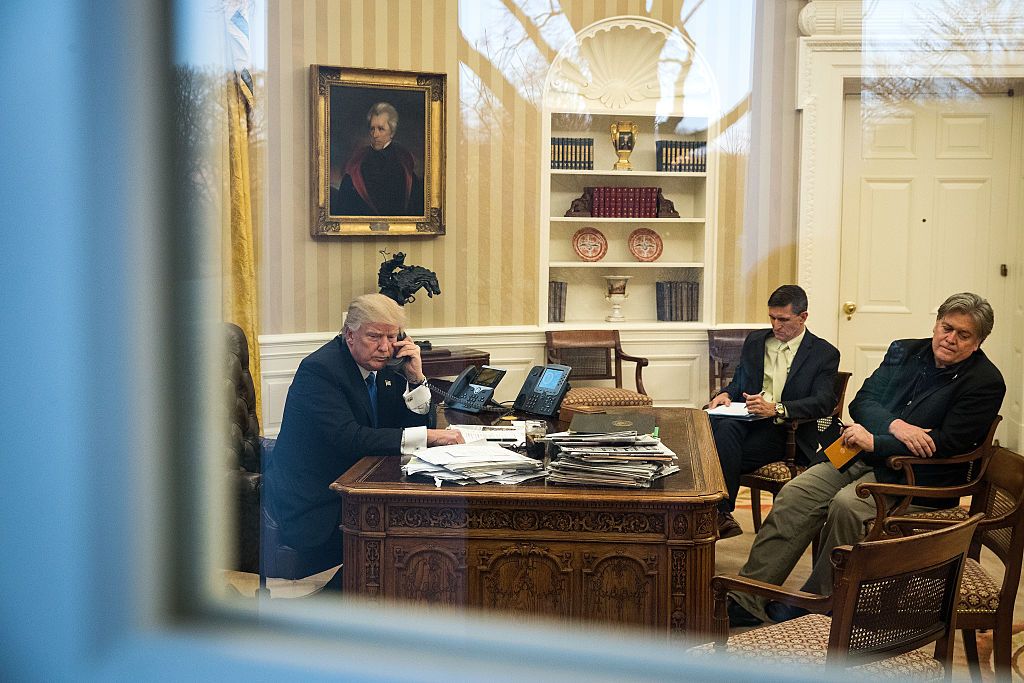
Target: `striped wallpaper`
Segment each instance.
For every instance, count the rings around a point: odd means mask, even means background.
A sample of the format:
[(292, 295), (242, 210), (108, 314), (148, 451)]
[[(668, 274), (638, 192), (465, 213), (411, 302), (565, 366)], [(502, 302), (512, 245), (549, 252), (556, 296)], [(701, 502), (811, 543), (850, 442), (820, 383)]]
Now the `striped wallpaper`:
[[(406, 307), (412, 328), (529, 325), (537, 324), (540, 155), (540, 94), (547, 68), (561, 44), (552, 44), (551, 26), (566, 23), (575, 32), (600, 19), (620, 15), (642, 15), (685, 29), (681, 21), (703, 4), (692, 0), (555, 0), (551, 3), (475, 0), (461, 4), (455, 0), (286, 0), (268, 2), (268, 65), (260, 104), (264, 107), (267, 139), (257, 154), (265, 180), (265, 205), (255, 214), (264, 220), (260, 240), (261, 333), (278, 334), (331, 331), (340, 328), (343, 308), (353, 296), (375, 289), (381, 249), (407, 252), (407, 262), (437, 271), (443, 294), (434, 300), (422, 299)], [(312, 238), (309, 231), (310, 137), (308, 70), (311, 64), (447, 73), (447, 171), (446, 236), (419, 238)], [(762, 321), (766, 297), (776, 285), (795, 278), (794, 249), (795, 221), (773, 221), (775, 227), (743, 233), (750, 125), (740, 120), (726, 132), (728, 143), (720, 161), (718, 280), (729, 285), (719, 287), (715, 313), (719, 323)], [(555, 22), (536, 13), (550, 11), (562, 12)]]

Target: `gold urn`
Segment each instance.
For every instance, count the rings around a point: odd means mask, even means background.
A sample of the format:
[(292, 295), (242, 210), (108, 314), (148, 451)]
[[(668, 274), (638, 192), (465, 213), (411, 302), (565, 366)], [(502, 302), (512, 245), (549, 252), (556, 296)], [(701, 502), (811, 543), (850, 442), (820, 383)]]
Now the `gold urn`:
[(638, 126), (634, 123), (630, 121), (619, 121), (614, 123), (610, 126), (611, 140), (618, 159), (612, 168), (615, 170), (632, 170), (632, 165), (629, 160), (629, 157), (634, 148), (638, 131)]

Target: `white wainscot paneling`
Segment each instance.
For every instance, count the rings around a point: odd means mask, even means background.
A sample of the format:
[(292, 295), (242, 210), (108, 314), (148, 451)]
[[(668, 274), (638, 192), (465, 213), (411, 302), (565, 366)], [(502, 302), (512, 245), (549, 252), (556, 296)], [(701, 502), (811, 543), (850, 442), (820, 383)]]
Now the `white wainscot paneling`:
[[(620, 334), (623, 350), (628, 354), (649, 358), (650, 364), (643, 370), (643, 379), (646, 391), (653, 398), (655, 406), (670, 406), (699, 407), (705, 403), (708, 390), (708, 365), (707, 334), (705, 330), (655, 330), (625, 330)], [(623, 363), (624, 386), (633, 388), (634, 363)]]
[[(481, 349), (490, 352), (491, 365), (505, 369), (507, 373), (496, 391), (495, 398), (501, 402), (514, 400), (530, 369), (544, 361), (544, 332), (535, 327), (516, 327), (512, 328), (457, 328), (409, 330), (410, 336), (417, 340), (427, 339), (436, 347)], [(275, 437), (280, 429), (287, 392), (298, 366), (303, 359), (334, 337), (336, 332), (280, 335), (260, 335), (260, 343), (262, 370), (261, 387), (263, 399), (262, 425), (266, 436)]]
[[(653, 330), (626, 330), (622, 334), (622, 345), (627, 354), (647, 357), (651, 364), (643, 372), (645, 387), (657, 406), (676, 406), (695, 407), (705, 404), (707, 396), (707, 338), (705, 330)], [(410, 330), (410, 335), (417, 339), (429, 339), (435, 347), (474, 348), (489, 351), (491, 365), (505, 369), (507, 373), (494, 394), (498, 402), (512, 402), (533, 366), (543, 364), (545, 359), (545, 339), (543, 329), (525, 326), (496, 328), (457, 328)], [(288, 390), (295, 372), (302, 359), (333, 338), (334, 333), (322, 333), (260, 336), (262, 372), (261, 385), (263, 400), (262, 425), (266, 436), (274, 436), (279, 432)], [(634, 363), (624, 363), (624, 386), (633, 387)]]

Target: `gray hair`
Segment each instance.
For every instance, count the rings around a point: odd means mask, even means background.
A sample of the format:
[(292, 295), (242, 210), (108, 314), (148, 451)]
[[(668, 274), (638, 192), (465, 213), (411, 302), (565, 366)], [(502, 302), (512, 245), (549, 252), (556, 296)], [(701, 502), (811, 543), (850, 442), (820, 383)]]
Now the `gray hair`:
[(979, 337), (979, 343), (984, 341), (991, 332), (994, 325), (994, 312), (988, 301), (980, 296), (969, 292), (964, 292), (950, 295), (938, 309), (936, 321), (951, 313), (958, 313), (967, 315), (972, 319), (976, 332)]
[(391, 135), (396, 135), (399, 120), (399, 116), (396, 108), (389, 103), (385, 102), (380, 102), (373, 105), (368, 112), (367, 117), (368, 125), (374, 116), (386, 115), (390, 128)]
[(392, 299), (382, 294), (372, 293), (356, 297), (350, 304), (342, 331), (356, 332), (363, 324), (381, 323), (404, 328), (406, 324), (406, 319), (404, 309)]

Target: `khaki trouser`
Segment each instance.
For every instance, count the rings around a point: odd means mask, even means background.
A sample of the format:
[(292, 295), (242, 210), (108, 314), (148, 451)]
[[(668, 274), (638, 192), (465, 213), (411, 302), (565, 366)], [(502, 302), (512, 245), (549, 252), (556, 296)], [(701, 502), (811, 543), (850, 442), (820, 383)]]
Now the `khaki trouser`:
[[(823, 595), (831, 594), (833, 586), (831, 552), (837, 546), (854, 544), (864, 536), (865, 522), (874, 518), (876, 513), (873, 497), (859, 498), (855, 490), (858, 483), (876, 481), (873, 469), (860, 461), (853, 464), (844, 472), (840, 472), (827, 462), (814, 465), (783, 487), (755, 539), (746, 562), (739, 575), (781, 586), (814, 538), (819, 529), (823, 529), (820, 554), (802, 590)], [(734, 600), (756, 617), (767, 620), (764, 610), (767, 599), (737, 592), (731, 594)], [(921, 506), (911, 506), (908, 511), (921, 510)]]

